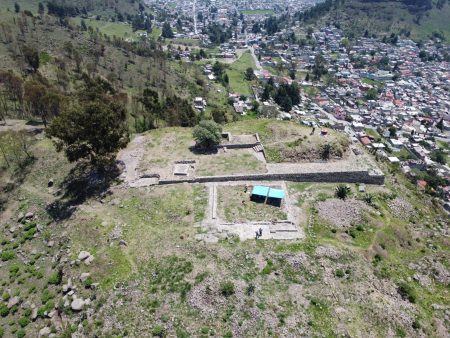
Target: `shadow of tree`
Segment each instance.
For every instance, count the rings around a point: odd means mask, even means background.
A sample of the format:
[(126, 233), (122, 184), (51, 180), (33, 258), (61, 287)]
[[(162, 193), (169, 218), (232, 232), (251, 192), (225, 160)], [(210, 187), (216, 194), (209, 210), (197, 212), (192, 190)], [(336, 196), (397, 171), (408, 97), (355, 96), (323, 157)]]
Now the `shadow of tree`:
[(193, 154), (198, 155), (213, 155), (218, 153), (218, 148), (216, 147), (204, 148), (196, 146), (192, 146), (188, 148)]
[(46, 211), (55, 221), (60, 221), (69, 218), (80, 204), (91, 198), (96, 197), (103, 198), (107, 193), (112, 183), (116, 182), (121, 171), (119, 167), (115, 164), (101, 170), (87, 162), (79, 162), (68, 174), (60, 186), (62, 193), (58, 199), (47, 206)]

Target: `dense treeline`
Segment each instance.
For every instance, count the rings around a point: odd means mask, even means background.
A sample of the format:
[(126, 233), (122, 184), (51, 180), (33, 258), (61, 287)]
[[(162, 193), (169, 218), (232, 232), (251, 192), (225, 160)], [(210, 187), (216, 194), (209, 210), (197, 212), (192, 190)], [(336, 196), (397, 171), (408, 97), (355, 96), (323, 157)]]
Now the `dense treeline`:
[(207, 26), (203, 33), (208, 35), (210, 40), (213, 44), (220, 44), (228, 41), (232, 36), (232, 32), (230, 28), (226, 28), (216, 23), (214, 23)]
[(280, 106), (282, 110), (287, 112), (291, 111), (292, 107), (300, 103), (301, 102), (300, 93), (300, 88), (297, 82), (292, 82), (292, 84), (282, 83), (277, 87), (274, 83), (272, 77), (265, 85), (261, 97), (262, 101), (266, 101), (272, 98)]
[(307, 21), (316, 19), (326, 14), (332, 10), (337, 8), (339, 5), (343, 4), (345, 0), (327, 0), (325, 1), (317, 4), (311, 8), (303, 12), (298, 12), (293, 16), (298, 20), (307, 22)]
[(47, 3), (48, 13), (50, 15), (52, 15), (60, 17), (73, 17), (77, 16), (81, 14), (87, 15), (87, 11), (84, 7), (80, 9), (77, 7), (71, 5), (61, 4), (60, 4), (55, 1), (51, 1)]
[[(34, 36), (29, 35), (29, 19), (20, 17), (21, 19), (2, 24), (0, 31), (0, 38), (6, 45), (10, 52), (12, 61), (16, 64), (13, 71), (0, 71), (0, 119), (4, 121), (8, 117), (32, 118), (43, 122), (46, 127), (55, 118), (61, 115), (71, 103), (70, 99), (87, 78), (101, 78), (107, 85), (112, 87), (121, 98), (129, 113), (131, 128), (136, 127), (136, 131), (141, 131), (162, 126), (194, 126), (197, 122), (197, 116), (185, 91), (178, 93), (177, 86), (182, 86), (182, 82), (173, 80), (183, 75), (171, 71), (167, 55), (156, 41), (144, 39), (132, 41), (117, 37), (110, 37), (92, 29), (82, 29), (82, 23), (78, 28), (72, 25), (63, 26), (62, 31), (69, 30), (75, 39), (59, 44), (51, 55), (38, 47), (34, 40)], [(156, 91), (158, 98), (158, 114), (148, 109), (139, 98), (145, 96), (144, 88)], [(61, 24), (60, 19), (52, 19), (48, 16), (36, 19), (45, 25), (50, 25), (54, 28)], [(41, 67), (52, 59), (50, 70), (46, 70), (44, 77)], [(20, 29), (24, 32), (21, 39), (27, 43), (16, 41), (15, 35)], [(127, 95), (127, 86), (133, 89), (134, 97)], [(133, 105), (135, 101), (141, 103), (137, 110)], [(134, 75), (128, 74), (131, 68)], [(24, 28), (19, 28), (19, 21)], [(117, 55), (113, 59), (110, 55)], [(190, 88), (182, 88), (190, 91)]]

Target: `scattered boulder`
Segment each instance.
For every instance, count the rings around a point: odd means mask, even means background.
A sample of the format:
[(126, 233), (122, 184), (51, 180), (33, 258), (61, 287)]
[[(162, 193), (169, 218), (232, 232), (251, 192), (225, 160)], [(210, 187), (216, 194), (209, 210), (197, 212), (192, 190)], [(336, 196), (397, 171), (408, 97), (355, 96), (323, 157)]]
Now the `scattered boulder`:
[(7, 305), (8, 309), (9, 309), (16, 305), (20, 302), (20, 298), (16, 296), (11, 298), (10, 298)]
[(87, 265), (89, 265), (94, 259), (94, 258), (89, 252), (85, 251), (81, 251), (78, 256), (78, 260), (81, 261), (82, 261)]
[(38, 315), (38, 308), (36, 307), (35, 306), (32, 310), (31, 318), (33, 321), (37, 319)]
[(51, 331), (52, 330), (48, 327), (46, 327), (42, 328), (39, 332), (39, 337), (48, 337), (50, 335)]
[(53, 187), (54, 184), (54, 180), (52, 179), (51, 178), (48, 182), (48, 187), (50, 187), (48, 188)]
[(80, 280), (81, 282), (85, 282), (90, 276), (90, 273), (82, 273), (80, 276)]
[(71, 309), (75, 311), (81, 311), (83, 308), (85, 304), (84, 300), (80, 298), (77, 298), (73, 300), (71, 304)]
[(24, 219), (25, 215), (23, 212), (20, 212), (17, 219), (17, 222), (20, 222)]
[(28, 212), (26, 213), (24, 218), (26, 219), (30, 219), (34, 217), (36, 215), (32, 212)]

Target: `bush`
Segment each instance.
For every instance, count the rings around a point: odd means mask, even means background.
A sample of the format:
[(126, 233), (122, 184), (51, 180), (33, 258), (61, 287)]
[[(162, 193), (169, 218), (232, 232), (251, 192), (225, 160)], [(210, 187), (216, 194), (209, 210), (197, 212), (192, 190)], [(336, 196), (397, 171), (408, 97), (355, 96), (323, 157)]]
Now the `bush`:
[(2, 252), (1, 257), (0, 257), (2, 261), (7, 261), (13, 259), (15, 256), (14, 252), (11, 250), (6, 250)]
[(90, 288), (93, 283), (93, 281), (91, 277), (89, 276), (83, 283), (83, 284), (85, 287), (86, 288)]
[(10, 312), (8, 308), (5, 304), (1, 303), (0, 304), (0, 316), (4, 317), (8, 316), (9, 312)]
[(10, 266), (9, 269), (10, 278), (14, 278), (18, 276), (19, 274), (20, 267), (16, 264), (14, 264)]
[(22, 329), (19, 329), (16, 334), (18, 338), (22, 338), (26, 336), (26, 331)]
[(345, 275), (344, 271), (342, 269), (338, 269), (335, 271), (335, 275), (340, 278), (344, 277)]
[(336, 189), (335, 193), (336, 197), (341, 198), (339, 199), (345, 200), (348, 196), (351, 190), (349, 189), (351, 188), (346, 185), (341, 184), (336, 187)]
[(21, 317), (18, 321), (19, 325), (23, 328), (27, 326), (30, 322), (29, 318), (25, 317)]
[(416, 303), (416, 298), (417, 298), (414, 290), (411, 286), (405, 283), (401, 283), (398, 287), (397, 291), (405, 301), (405, 299), (412, 303)]
[(152, 335), (156, 337), (163, 337), (164, 335), (164, 328), (160, 325), (156, 325), (152, 330)]
[(60, 271), (56, 271), (51, 274), (49, 278), (48, 283), (54, 285), (59, 285), (61, 283), (62, 279), (62, 272)]
[(234, 294), (235, 292), (234, 284), (230, 281), (226, 281), (221, 284), (220, 287), (221, 294), (226, 297), (228, 297)]

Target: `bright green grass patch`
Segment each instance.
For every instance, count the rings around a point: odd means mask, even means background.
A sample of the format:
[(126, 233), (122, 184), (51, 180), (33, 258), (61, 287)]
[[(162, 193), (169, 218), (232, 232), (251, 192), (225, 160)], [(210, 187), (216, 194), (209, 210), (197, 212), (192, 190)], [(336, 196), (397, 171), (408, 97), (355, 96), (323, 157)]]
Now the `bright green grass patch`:
[(31, 11), (33, 14), (37, 14), (39, 1), (33, 0), (1, 0), (0, 3), (0, 11), (6, 11), (9, 9), (10, 12), (14, 14), (15, 10), (14, 4), (17, 3), (20, 5), (20, 11), (27, 10)]
[(320, 90), (318, 88), (311, 86), (303, 86), (302, 88), (303, 90), (308, 96), (313, 97), (318, 96), (316, 95), (320, 94)]
[[(97, 30), (102, 33), (111, 36), (115, 36), (123, 38), (130, 37), (134, 38), (136, 36), (132, 29), (130, 25), (124, 23), (116, 22), (112, 22), (100, 20), (84, 19), (87, 27), (91, 27), (95, 30)], [(81, 23), (81, 18), (72, 18), (73, 22), (78, 25), (82, 24)]]
[(369, 128), (365, 128), (364, 130), (366, 134), (376, 139), (380, 138), (381, 137), (375, 129)]
[(245, 71), (249, 68), (255, 69), (255, 64), (250, 52), (246, 52), (241, 55), (241, 57), (230, 65), (229, 69), (225, 70), (229, 78), (229, 83), (231, 91), (244, 95), (248, 96), (252, 95), (250, 87), (248, 82), (245, 78)]
[(244, 10), (240, 11), (242, 14), (247, 15), (270, 15), (274, 14), (274, 11), (271, 9), (256, 9), (254, 10)]

